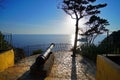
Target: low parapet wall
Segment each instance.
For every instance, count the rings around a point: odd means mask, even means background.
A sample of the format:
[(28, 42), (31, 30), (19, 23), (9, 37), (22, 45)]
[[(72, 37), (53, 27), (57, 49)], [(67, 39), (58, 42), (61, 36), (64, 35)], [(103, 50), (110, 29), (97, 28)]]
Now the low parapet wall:
[(96, 80), (120, 80), (120, 65), (117, 64), (113, 62), (113, 61), (106, 57), (101, 55), (98, 55), (97, 58), (97, 69)]
[(13, 66), (14, 64), (14, 52), (12, 48), (11, 50), (10, 50), (0, 53), (0, 72), (1, 72), (8, 68), (9, 67)]

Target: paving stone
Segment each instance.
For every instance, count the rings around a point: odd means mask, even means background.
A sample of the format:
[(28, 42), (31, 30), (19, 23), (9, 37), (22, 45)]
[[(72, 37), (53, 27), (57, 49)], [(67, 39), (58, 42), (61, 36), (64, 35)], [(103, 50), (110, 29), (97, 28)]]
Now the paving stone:
[[(45, 78), (45, 80), (95, 80), (96, 67), (95, 64), (90, 61), (86, 59), (85, 59), (79, 55), (78, 54), (75, 58), (71, 57), (72, 53), (73, 52), (65, 51), (54, 52), (55, 58), (54, 62), (51, 72), (48, 77)], [(35, 62), (35, 58), (36, 59), (38, 55), (34, 55), (36, 56), (31, 56), (26, 58), (22, 60), (14, 66), (9, 68), (2, 72), (0, 72), (0, 80), (40, 80), (40, 78), (38, 79), (39, 78), (34, 78), (34, 79), (29, 76), (28, 77), (30, 66)], [(27, 77), (24, 79), (22, 78)]]
[[(72, 53), (73, 52), (56, 52), (55, 55), (55, 61), (53, 65), (51, 73), (48, 77), (47, 79), (50, 78), (54, 79), (54, 78), (56, 79), (57, 78), (69, 80), (95, 80), (95, 64), (91, 63), (79, 55), (78, 54), (75, 58), (71, 57)], [(94, 66), (94, 68), (92, 68), (93, 66)]]
[(35, 56), (31, 56), (23, 59), (19, 62), (16, 64), (15, 65), (15, 66), (9, 68), (2, 72), (0, 72), (0, 80), (16, 80), (21, 76), (27, 71), (29, 70), (30, 66), (34, 63), (36, 58), (38, 55), (33, 55)]

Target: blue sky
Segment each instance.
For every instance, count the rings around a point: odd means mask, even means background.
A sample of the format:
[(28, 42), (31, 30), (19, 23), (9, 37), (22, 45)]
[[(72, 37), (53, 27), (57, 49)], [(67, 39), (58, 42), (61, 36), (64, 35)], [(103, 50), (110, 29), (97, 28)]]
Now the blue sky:
[[(4, 6), (3, 10), (1, 7), (0, 10), (0, 31), (9, 33), (18, 34), (73, 34), (74, 32), (74, 22), (65, 12), (60, 9), (57, 9), (57, 6), (60, 0), (6, 0), (2, 3), (0, 3)], [(100, 16), (108, 20), (110, 24), (111, 25), (107, 27), (111, 30), (111, 31), (120, 29), (120, 16), (119, 18), (120, 12), (120, 4), (119, 6), (120, 0), (97, 0), (96, 3), (107, 3), (108, 5), (108, 6), (102, 9), (101, 8), (101, 12)]]

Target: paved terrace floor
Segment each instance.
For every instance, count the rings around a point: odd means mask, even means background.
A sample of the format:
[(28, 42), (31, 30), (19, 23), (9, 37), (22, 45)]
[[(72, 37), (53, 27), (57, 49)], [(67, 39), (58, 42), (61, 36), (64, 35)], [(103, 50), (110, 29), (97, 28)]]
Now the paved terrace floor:
[[(63, 51), (63, 53), (61, 50), (60, 52), (56, 52), (54, 53), (55, 55), (55, 59), (51, 72), (49, 76), (44, 79), (47, 80), (95, 80), (95, 76), (96, 68), (94, 64), (90, 61), (86, 59), (85, 59), (79, 55), (78, 55), (75, 57), (71, 57), (72, 52)], [(15, 66), (11, 67), (0, 73), (0, 80), (40, 80), (42, 79), (35, 78), (31, 78), (29, 75), (28, 77), (29, 71), (30, 66), (34, 63), (36, 58), (39, 55), (35, 55), (35, 56), (28, 57), (22, 60), (17, 64)]]

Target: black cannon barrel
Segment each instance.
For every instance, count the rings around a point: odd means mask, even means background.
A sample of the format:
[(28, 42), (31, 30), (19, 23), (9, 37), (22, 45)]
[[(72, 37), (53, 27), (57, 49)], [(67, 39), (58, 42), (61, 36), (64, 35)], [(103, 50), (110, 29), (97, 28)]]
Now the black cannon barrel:
[(45, 62), (49, 57), (52, 52), (51, 53), (52, 48), (56, 45), (53, 43), (52, 42), (45, 52), (39, 55), (36, 59), (36, 60), (35, 64), (39, 65), (43, 65)]
[[(45, 76), (44, 71), (45, 73), (44, 68), (44, 66), (51, 66), (47, 64), (52, 60), (47, 60), (49, 59), (53, 59), (49, 57), (51, 57), (51, 53), (53, 53), (51, 51), (55, 45), (56, 44), (52, 43), (50, 45), (45, 52), (41, 54), (37, 57), (35, 62), (30, 68), (30, 74), (36, 74), (37, 75), (42, 74), (40, 75), (44, 74)], [(51, 67), (46, 67), (49, 68)], [(51, 62), (51, 64), (52, 64), (52, 63)], [(49, 72), (49, 71), (48, 70), (48, 72)]]
[(54, 43), (51, 43), (49, 47), (48, 48), (45, 53), (42, 54), (42, 58), (43, 56), (46, 60), (49, 56), (51, 51), (55, 45)]

